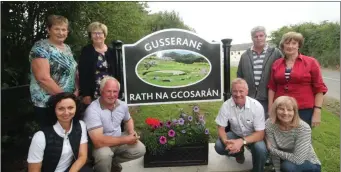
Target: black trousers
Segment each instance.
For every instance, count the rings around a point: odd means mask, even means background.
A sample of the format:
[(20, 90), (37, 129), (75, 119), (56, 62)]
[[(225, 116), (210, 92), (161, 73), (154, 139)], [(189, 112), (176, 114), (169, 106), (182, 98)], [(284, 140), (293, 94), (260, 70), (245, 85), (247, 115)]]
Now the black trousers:
[[(86, 164), (78, 171), (81, 172), (93, 172), (94, 171), (91, 165), (90, 164)], [(71, 167), (70, 165), (70, 167), (64, 172), (69, 172), (69, 171)]]

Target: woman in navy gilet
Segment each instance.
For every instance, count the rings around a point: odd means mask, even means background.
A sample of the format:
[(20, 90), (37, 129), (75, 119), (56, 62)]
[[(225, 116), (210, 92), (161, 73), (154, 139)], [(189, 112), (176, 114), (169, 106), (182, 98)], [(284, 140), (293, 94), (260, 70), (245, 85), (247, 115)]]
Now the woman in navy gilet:
[(48, 111), (51, 121), (47, 122), (50, 124), (39, 131), (33, 136), (28, 155), (28, 172), (77, 172), (79, 171), (84, 172), (89, 172), (93, 170), (86, 166), (88, 147), (88, 141), (85, 123), (80, 120), (79, 108), (75, 94), (63, 92), (50, 97), (47, 103)]

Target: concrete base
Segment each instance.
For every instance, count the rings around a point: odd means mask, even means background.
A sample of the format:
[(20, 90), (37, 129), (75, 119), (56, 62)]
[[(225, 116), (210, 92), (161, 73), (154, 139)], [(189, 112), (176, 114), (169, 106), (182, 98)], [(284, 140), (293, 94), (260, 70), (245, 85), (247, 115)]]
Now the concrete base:
[(144, 168), (143, 165), (143, 157), (140, 158), (135, 160), (123, 163), (122, 164), (123, 169), (122, 172), (247, 172), (251, 170), (252, 168), (252, 159), (250, 151), (247, 149), (245, 149), (245, 160), (244, 164), (239, 164), (236, 162), (234, 157), (220, 156), (222, 155), (217, 154), (214, 148), (214, 143), (210, 143), (209, 146), (209, 158), (208, 165), (198, 166), (173, 167), (166, 167)]

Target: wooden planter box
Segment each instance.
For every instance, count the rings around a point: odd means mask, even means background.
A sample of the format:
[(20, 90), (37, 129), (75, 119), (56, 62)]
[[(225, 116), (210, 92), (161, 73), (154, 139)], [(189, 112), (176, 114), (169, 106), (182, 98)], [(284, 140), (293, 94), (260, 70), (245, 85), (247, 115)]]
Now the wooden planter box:
[(145, 168), (154, 167), (164, 167), (181, 166), (202, 165), (207, 165), (208, 163), (208, 143), (204, 143), (206, 144), (195, 145), (191, 145), (179, 147), (175, 147), (165, 152), (164, 154), (160, 155), (153, 155), (149, 154), (148, 149), (148, 147), (146, 153), (144, 156), (144, 166)]

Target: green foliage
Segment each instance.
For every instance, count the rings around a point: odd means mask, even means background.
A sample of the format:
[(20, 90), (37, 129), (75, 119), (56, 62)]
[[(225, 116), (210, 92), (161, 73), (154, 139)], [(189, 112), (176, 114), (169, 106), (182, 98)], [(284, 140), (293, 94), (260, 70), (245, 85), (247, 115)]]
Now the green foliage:
[(108, 28), (108, 34), (105, 42), (110, 46), (113, 40), (120, 40), (126, 44), (134, 43), (148, 34), (161, 29), (172, 28), (180, 28), (195, 31), (183, 23), (177, 12), (162, 12), (155, 14), (151, 14), (146, 10), (147, 6), (147, 2), (89, 2), (69, 1), (63, 2), (53, 1), (45, 2), (41, 1), (37, 2), (20, 1), (16, 2), (11, 2), (1, 2), (1, 14), (2, 18), (1, 29), (2, 52), (1, 56), (2, 80), (2, 86), (8, 87), (18, 85), (23, 85), (28, 83), (29, 64), (28, 59), (28, 55), (31, 48), (35, 42), (41, 39), (47, 38), (46, 23), (47, 15), (54, 14), (65, 16), (69, 21), (69, 34), (66, 42), (71, 48), (74, 54), (74, 58), (78, 59), (82, 47), (91, 42), (88, 37), (87, 28), (90, 23), (97, 21), (105, 24)]
[(339, 143), (340, 137), (340, 117), (333, 114), (327, 111), (323, 110), (321, 116), (322, 117), (320, 126), (312, 129), (312, 136), (313, 140), (312, 141), (314, 149), (322, 165), (322, 171), (327, 172), (339, 172), (340, 170), (340, 141)]
[(49, 14), (62, 14), (69, 19), (70, 23), (72, 23), (77, 15), (72, 11), (78, 11), (80, 2), (34, 2), (22, 1), (20, 2), (1, 2), (1, 16), (2, 20), (1, 25), (1, 43), (2, 49), (1, 53), (2, 85), (6, 84), (9, 86), (20, 85), (28, 83), (28, 78), (27, 74), (29, 70), (28, 55), (31, 48), (36, 41), (47, 37), (46, 24), (46, 19)]
[(194, 28), (189, 27), (188, 25), (184, 24), (183, 20), (182, 20), (177, 12), (173, 11), (163, 11), (165, 12), (160, 12), (153, 14), (152, 13), (148, 19), (147, 24), (147, 25), (151, 32), (154, 32), (160, 30), (171, 28), (178, 28), (188, 30), (194, 32), (195, 32)]
[(290, 31), (293, 31), (301, 33), (305, 39), (303, 47), (300, 50), (300, 52), (306, 55), (315, 57), (320, 63), (322, 67), (327, 67), (338, 68), (340, 64), (340, 23), (324, 21), (319, 24), (311, 23), (305, 23), (287, 26), (285, 26), (271, 33), (270, 37), (272, 44), (279, 45), (282, 35)]
[[(180, 118), (173, 119), (169, 118), (163, 121), (155, 118), (148, 117), (145, 122), (146, 124), (141, 131), (141, 140), (145, 145), (147, 149), (151, 154), (156, 155), (161, 155), (167, 150), (173, 148), (171, 147), (179, 146), (194, 145), (206, 143), (207, 144), (209, 140), (209, 130), (205, 128), (205, 123), (204, 116), (199, 113), (199, 106), (194, 106), (192, 116), (185, 114), (181, 108), (180, 113)], [(173, 134), (169, 132), (173, 132), (174, 136)]]
[(84, 2), (82, 11), (83, 15), (82, 20), (83, 18), (82, 24), (84, 22), (83, 29), (86, 33), (86, 29), (89, 24), (96, 21), (103, 23), (108, 27), (108, 33), (106, 41), (110, 45), (112, 40), (120, 40), (126, 43), (134, 43), (145, 35), (147, 31), (144, 25), (147, 19), (148, 15), (147, 11), (143, 8), (143, 3), (135, 2), (112, 2), (106, 1), (104, 2)]

